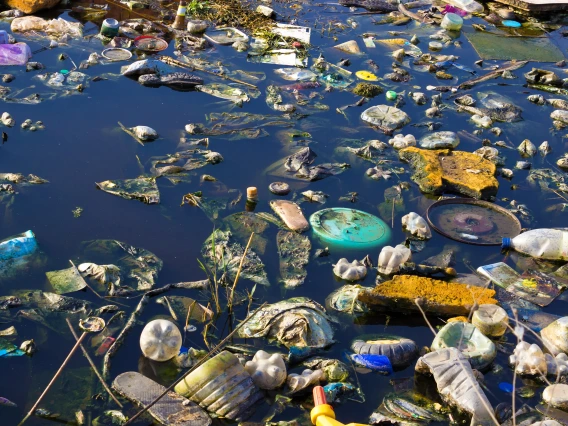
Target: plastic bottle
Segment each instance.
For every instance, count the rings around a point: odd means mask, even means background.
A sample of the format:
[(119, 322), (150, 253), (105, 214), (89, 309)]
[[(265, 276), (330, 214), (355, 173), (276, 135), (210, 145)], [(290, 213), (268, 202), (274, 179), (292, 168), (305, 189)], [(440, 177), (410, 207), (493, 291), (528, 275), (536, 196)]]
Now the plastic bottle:
[(179, 30), (184, 30), (186, 26), (186, 18), (187, 4), (185, 0), (181, 0), (179, 4), (175, 20), (172, 26), (172, 28)]
[(144, 328), (140, 337), (140, 346), (144, 355), (148, 358), (159, 362), (163, 362), (171, 359), (179, 353), (182, 343), (182, 337), (178, 328), (175, 324), (168, 320), (158, 319), (149, 322)]
[(528, 231), (513, 238), (503, 238), (502, 243), (502, 248), (507, 249), (513, 249), (521, 253), (537, 258), (549, 260), (568, 260), (568, 230), (550, 229), (537, 229)]
[(482, 5), (474, 0), (444, 0), (448, 3), (458, 8), (466, 11), (470, 13), (480, 13), (485, 9)]
[(441, 27), (449, 31), (460, 31), (461, 28), (463, 24), (463, 19), (459, 15), (452, 13), (447, 13), (442, 20), (441, 25)]

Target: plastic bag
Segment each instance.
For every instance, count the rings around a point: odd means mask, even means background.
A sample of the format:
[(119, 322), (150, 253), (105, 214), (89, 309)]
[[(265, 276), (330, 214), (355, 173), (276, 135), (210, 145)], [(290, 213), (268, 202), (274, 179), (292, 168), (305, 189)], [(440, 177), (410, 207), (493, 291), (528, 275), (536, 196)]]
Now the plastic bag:
[(31, 51), (28, 45), (24, 43), (17, 43), (13, 44), (0, 44), (0, 65), (25, 65), (32, 56)]
[(49, 22), (42, 18), (34, 16), (23, 16), (25, 17), (16, 18), (12, 21), (11, 26), (11, 31), (14, 32), (39, 31), (44, 31)]
[(72, 22), (66, 21), (61, 18), (60, 18), (49, 21), (44, 31), (50, 35), (62, 35), (67, 34), (72, 37), (81, 38), (83, 34), (82, 33), (82, 24), (78, 22)]

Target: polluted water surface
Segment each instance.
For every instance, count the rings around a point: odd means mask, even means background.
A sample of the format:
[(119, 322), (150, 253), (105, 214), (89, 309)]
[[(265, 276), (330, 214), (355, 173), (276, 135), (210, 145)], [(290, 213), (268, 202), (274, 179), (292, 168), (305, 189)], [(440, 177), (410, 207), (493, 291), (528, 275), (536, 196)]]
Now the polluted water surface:
[(561, 0), (480, 2), (476, 0), (273, 2), (251, 0), (133, 1), (5, 0), (0, 11), (0, 301), (0, 423), (5, 426), (62, 424), (89, 425), (327, 425), (333, 416), (342, 424), (534, 424), (567, 424), (568, 322), (566, 311), (568, 276), (568, 154), (567, 13)]

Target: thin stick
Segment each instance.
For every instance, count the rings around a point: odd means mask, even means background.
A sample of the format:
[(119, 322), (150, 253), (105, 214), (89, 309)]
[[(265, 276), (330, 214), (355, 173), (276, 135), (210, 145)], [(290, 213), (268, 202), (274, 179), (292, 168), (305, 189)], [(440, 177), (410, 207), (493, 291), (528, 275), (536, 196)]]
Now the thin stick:
[[(83, 353), (97, 377), (107, 392), (118, 406), (123, 409), (123, 405), (119, 402), (110, 389), (98, 371), (98, 370), (92, 359), (82, 344), (81, 343), (80, 347)], [(72, 334), (77, 341), (79, 338), (74, 329), (68, 317), (66, 321)]]
[(161, 56), (157, 59), (168, 64), (188, 69), (195, 70), (216, 76), (216, 77), (232, 81), (236, 83), (244, 85), (251, 88), (257, 89), (259, 88), (255, 85), (224, 75), (221, 75), (207, 70), (201, 67), (197, 66), (193, 64), (188, 64), (175, 59), (168, 56)]
[(436, 332), (427, 318), (426, 314), (425, 313), (419, 303), (419, 299), (417, 297), (414, 301), (416, 305), (420, 311), (423, 316), (424, 319), (430, 329), (434, 335), (435, 337), (437, 334)]
[(34, 412), (51, 387), (55, 382), (81, 343), (87, 335), (87, 332), (83, 332), (70, 352), (52, 379), (38, 399), (24, 418), (18, 425), (19, 426), (23, 425), (31, 416)]
[(244, 261), (254, 235), (253, 231), (250, 236), (239, 265), (236, 276), (235, 275), (235, 280), (231, 289), (231, 291), (230, 298), (228, 302), (229, 304), (229, 308), (232, 308), (233, 297), (234, 295), (234, 291), (238, 282)]
[(197, 362), (188, 372), (180, 377), (171, 385), (160, 395), (149, 404), (128, 420), (124, 425), (125, 426), (130, 424), (144, 413), (155, 404), (164, 396), (169, 392), (189, 374), (206, 362), (212, 353), (214, 353), (217, 351), (246, 323), (258, 312), (266, 305), (265, 301), (260, 307), (256, 309), (253, 313), (246, 318), (228, 335), (216, 346), (204, 357)]

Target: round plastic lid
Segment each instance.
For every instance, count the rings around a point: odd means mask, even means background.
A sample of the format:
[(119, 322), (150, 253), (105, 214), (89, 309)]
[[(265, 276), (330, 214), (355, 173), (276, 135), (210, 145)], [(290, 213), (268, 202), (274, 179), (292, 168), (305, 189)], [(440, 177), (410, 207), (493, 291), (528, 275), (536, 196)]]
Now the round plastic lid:
[(504, 20), (503, 22), (502, 20), (502, 25), (507, 26), (505, 27), (517, 28), (521, 27), (521, 23), (511, 20)]
[(108, 48), (110, 49), (106, 49), (102, 52), (102, 56), (109, 60), (116, 61), (128, 60), (132, 57), (132, 53), (129, 51), (123, 48)]
[(149, 51), (156, 52), (164, 50), (168, 47), (168, 43), (164, 40), (160, 38), (152, 36), (146, 35), (142, 35), (134, 39), (134, 44), (136, 48), (145, 51)]
[(310, 218), (310, 223), (315, 234), (326, 243), (344, 248), (355, 249), (366, 249), (376, 247), (387, 244), (391, 237), (391, 231), (387, 224), (377, 217), (368, 213), (354, 209), (344, 208), (331, 208), (321, 210), (313, 214)]
[(368, 81), (378, 81), (378, 77), (374, 74), (367, 71), (361, 70), (363, 71), (358, 71), (356, 72), (356, 76), (360, 79)]

